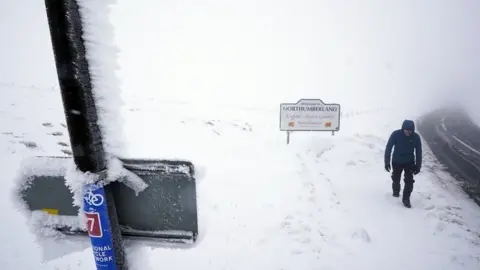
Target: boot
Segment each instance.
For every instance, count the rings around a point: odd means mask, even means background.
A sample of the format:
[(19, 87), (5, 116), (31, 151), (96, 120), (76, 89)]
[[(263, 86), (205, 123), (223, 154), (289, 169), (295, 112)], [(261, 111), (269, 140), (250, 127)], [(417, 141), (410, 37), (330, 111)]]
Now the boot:
[(403, 198), (402, 201), (405, 207), (410, 208), (411, 208), (411, 206), (410, 199), (408, 198)]
[(400, 189), (401, 189), (400, 180), (402, 170), (397, 168), (399, 167), (395, 165), (393, 167), (392, 175), (391, 173), (392, 184), (391, 189), (392, 187), (392, 195), (395, 197), (399, 197)]
[(411, 208), (411, 206), (410, 197), (413, 190), (413, 186), (414, 180), (409, 180), (411, 181), (406, 180), (408, 181), (405, 181), (405, 185), (404, 188), (402, 201), (405, 207), (410, 208)]
[(400, 193), (399, 195), (400, 191), (400, 183), (397, 183), (393, 182), (392, 185), (392, 193), (393, 197), (399, 197)]

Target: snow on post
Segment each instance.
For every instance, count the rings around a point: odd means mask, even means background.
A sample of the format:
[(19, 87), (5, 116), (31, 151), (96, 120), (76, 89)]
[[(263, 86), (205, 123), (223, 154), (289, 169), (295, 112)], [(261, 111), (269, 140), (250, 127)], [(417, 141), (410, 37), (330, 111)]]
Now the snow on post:
[[(125, 179), (128, 181), (127, 185), (134, 189), (137, 193), (144, 190), (147, 186), (145, 182), (140, 178), (124, 169), (121, 161), (117, 158), (120, 154), (124, 144), (123, 121), (121, 111), (122, 104), (120, 82), (115, 72), (118, 68), (117, 57), (118, 49), (114, 43), (114, 29), (109, 20), (109, 16), (111, 7), (116, 1), (108, 0), (104, 1), (90, 0), (78, 0), (79, 10), (82, 20), (83, 36), (92, 87), (98, 118), (98, 123), (102, 136), (104, 149), (107, 161), (107, 166), (108, 170), (106, 178), (102, 184), (104, 184), (121, 179)], [(89, 183), (90, 176), (86, 175), (83, 178), (77, 176), (72, 178), (80, 181), (83, 179), (83, 184)], [(69, 182), (71, 188), (77, 191), (80, 185), (75, 184), (75, 180)], [(70, 175), (75, 175), (76, 168), (70, 169)], [(82, 202), (79, 196), (75, 202)]]
[(133, 189), (136, 194), (144, 190), (148, 185), (139, 176), (124, 168), (120, 160), (111, 158), (110, 162), (113, 167), (109, 169), (108, 173), (113, 173), (115, 174), (110, 174), (106, 177), (102, 177), (98, 174), (94, 174), (89, 172), (83, 172), (79, 170), (73, 160), (70, 162), (65, 174), (66, 184), (74, 195), (73, 198), (73, 204), (83, 210), (84, 204), (84, 186), (90, 184), (96, 184), (100, 186), (106, 185), (105, 181), (101, 181), (101, 179), (107, 179), (108, 182), (125, 180), (124, 184)]
[(78, 0), (79, 10), (82, 19), (82, 23), (84, 44), (86, 51), (86, 58), (88, 62), (93, 94), (98, 114), (99, 123), (103, 137), (103, 141), (106, 154), (111, 158), (119, 154), (124, 142), (123, 137), (123, 120), (121, 116), (121, 107), (122, 105), (120, 83), (115, 73), (118, 68), (117, 60), (117, 50), (113, 40), (113, 26), (109, 23), (108, 18), (110, 6), (115, 1)]

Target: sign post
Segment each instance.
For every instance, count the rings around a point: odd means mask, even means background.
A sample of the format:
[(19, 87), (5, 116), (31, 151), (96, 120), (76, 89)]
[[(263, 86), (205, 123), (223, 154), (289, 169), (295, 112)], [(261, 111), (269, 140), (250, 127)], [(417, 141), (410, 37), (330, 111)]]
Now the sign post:
[[(76, 0), (45, 0), (46, 11), (57, 72), (68, 130), (75, 164), (80, 171), (84, 173), (89, 172), (97, 176), (99, 181), (104, 180), (107, 164), (103, 144), (103, 140), (98, 123), (98, 118), (89, 69), (89, 64), (86, 58), (86, 51), (83, 36), (83, 26), (78, 4)], [(102, 186), (90, 185), (84, 187), (84, 196), (85, 210), (93, 252), (95, 256), (97, 269), (112, 270), (127, 270), (126, 258), (111, 185)]]
[(280, 131), (287, 131), (287, 144), (290, 143), (291, 132), (298, 131), (331, 131), (333, 136), (340, 128), (340, 104), (327, 104), (319, 99), (301, 99), (295, 103), (284, 103), (280, 104)]

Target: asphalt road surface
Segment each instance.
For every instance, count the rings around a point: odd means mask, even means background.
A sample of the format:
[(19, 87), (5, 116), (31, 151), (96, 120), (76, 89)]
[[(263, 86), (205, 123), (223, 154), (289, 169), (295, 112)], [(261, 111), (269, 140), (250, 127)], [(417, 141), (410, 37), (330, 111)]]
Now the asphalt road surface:
[(442, 109), (431, 113), (418, 120), (418, 131), (437, 158), (447, 168), (448, 172), (458, 180), (466, 193), (480, 205), (480, 127), (476, 125), (466, 113), (459, 109)]

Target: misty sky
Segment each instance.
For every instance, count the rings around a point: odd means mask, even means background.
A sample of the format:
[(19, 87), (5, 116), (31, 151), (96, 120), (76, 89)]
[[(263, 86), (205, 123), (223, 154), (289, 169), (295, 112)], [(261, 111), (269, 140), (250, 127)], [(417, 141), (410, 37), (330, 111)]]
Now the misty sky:
[[(149, 89), (152, 95), (170, 99), (186, 99), (201, 102), (222, 102), (274, 107), (280, 102), (291, 102), (303, 97), (323, 99), (327, 102), (338, 102), (352, 107), (364, 102), (378, 104), (390, 101), (401, 106), (410, 106), (409, 101), (424, 102), (454, 93), (476, 93), (480, 83), (479, 71), (480, 25), (480, 1), (454, 0), (387, 0), (337, 1), (303, 0), (287, 1), (259, 0), (230, 1), (222, 0), (200, 1), (168, 1), (136, 0), (134, 4), (129, 0), (118, 0), (111, 18), (116, 28), (117, 40), (121, 53), (119, 61), (123, 68), (119, 72), (124, 92), (132, 92), (139, 88)], [(57, 84), (43, 1), (23, 0), (7, 0), (0, 3), (0, 32), (2, 36), (0, 55), (0, 81), (47, 87)]]

